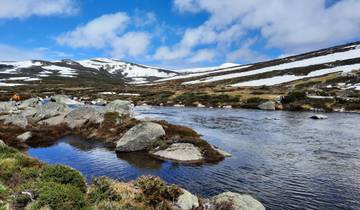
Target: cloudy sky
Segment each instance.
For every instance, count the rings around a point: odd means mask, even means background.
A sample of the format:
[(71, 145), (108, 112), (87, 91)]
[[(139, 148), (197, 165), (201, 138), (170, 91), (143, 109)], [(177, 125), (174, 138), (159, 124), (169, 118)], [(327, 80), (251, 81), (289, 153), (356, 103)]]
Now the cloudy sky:
[(360, 0), (201, 0), (15, 0), (0, 0), (0, 60), (47, 59), (85, 59), (93, 57), (111, 57), (151, 65), (155, 65), (170, 68), (217, 65), (225, 62), (246, 63), (269, 59), (360, 40)]

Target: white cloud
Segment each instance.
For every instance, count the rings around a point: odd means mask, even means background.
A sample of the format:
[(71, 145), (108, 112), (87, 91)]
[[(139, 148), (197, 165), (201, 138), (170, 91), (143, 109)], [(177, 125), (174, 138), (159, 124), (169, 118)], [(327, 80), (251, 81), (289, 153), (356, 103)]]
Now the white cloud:
[(85, 47), (104, 48), (108, 43), (113, 41), (118, 35), (120, 33), (126, 28), (130, 18), (128, 17), (126, 13), (119, 12), (117, 13), (104, 15), (93, 20), (82, 26), (77, 27), (75, 30), (66, 33), (62, 35), (57, 38), (58, 43), (71, 46), (76, 48), (81, 47)]
[(124, 35), (120, 37), (115, 39), (111, 45), (113, 49), (112, 53), (110, 54), (114, 57), (123, 57), (126, 55), (132, 56), (136, 56), (143, 55), (146, 51), (150, 43), (150, 36), (148, 33), (140, 32), (129, 32)]
[(216, 57), (216, 53), (215, 50), (209, 49), (202, 49), (195, 52), (195, 54), (191, 57), (190, 57), (189, 61), (192, 63), (197, 63), (206, 61), (210, 61)]
[(78, 8), (75, 0), (15, 0), (17, 1), (11, 0), (0, 0), (0, 18), (6, 19), (15, 18), (26, 18), (32, 16), (40, 16), (63, 15), (71, 15), (77, 13), (79, 9)]

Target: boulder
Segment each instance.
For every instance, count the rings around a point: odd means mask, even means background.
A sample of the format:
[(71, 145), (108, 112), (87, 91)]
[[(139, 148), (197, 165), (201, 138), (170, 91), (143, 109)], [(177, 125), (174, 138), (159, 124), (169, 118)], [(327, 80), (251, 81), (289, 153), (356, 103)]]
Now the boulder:
[(64, 121), (70, 128), (74, 128), (81, 127), (87, 123), (91, 123), (98, 124), (103, 122), (104, 120), (104, 111), (101, 109), (97, 109), (90, 107), (80, 107), (70, 112), (65, 116)]
[(131, 102), (122, 100), (115, 100), (109, 103), (105, 106), (105, 111), (108, 112), (118, 112), (120, 116), (121, 115), (128, 115), (132, 116), (133, 114), (133, 105)]
[(31, 117), (36, 114), (37, 110), (37, 109), (32, 107), (29, 107), (25, 108), (25, 109), (21, 111), (21, 114), (26, 117)]
[(10, 101), (6, 102), (0, 102), (0, 113), (10, 113), (14, 111), (16, 111), (16, 103), (13, 101)]
[(81, 103), (74, 100), (73, 100), (67, 96), (65, 95), (56, 95), (51, 97), (51, 101), (59, 103), (61, 103), (69, 105), (81, 104)]
[(100, 106), (105, 106), (107, 103), (107, 101), (103, 99), (99, 98), (95, 100), (95, 105)]
[(196, 208), (199, 207), (199, 202), (198, 197), (192, 194), (186, 190), (184, 189), (180, 189), (182, 190), (182, 194), (178, 197), (176, 204), (181, 210), (191, 210)]
[(230, 157), (233, 156), (229, 153), (225, 151), (220, 149), (214, 145), (211, 145), (212, 148), (225, 157)]
[(265, 210), (265, 207), (258, 201), (251, 196), (249, 195), (245, 195), (237, 193), (229, 192), (225, 192), (215, 196), (211, 199), (214, 204), (229, 203), (231, 203), (234, 210)]
[(62, 114), (60, 115), (46, 119), (38, 122), (38, 124), (45, 125), (53, 126), (63, 124), (61, 123), (65, 123), (64, 122), (65, 115)]
[(0, 140), (0, 147), (3, 147), (7, 145), (3, 142), (5, 141)]
[(164, 150), (160, 150), (150, 153), (153, 155), (162, 159), (175, 160), (173, 161), (184, 162), (198, 162), (203, 160), (203, 157), (199, 149), (192, 144), (188, 143), (175, 143), (171, 145), (166, 149)]
[(139, 151), (147, 149), (159, 138), (164, 135), (165, 135), (165, 132), (162, 126), (156, 123), (150, 122), (144, 122), (142, 123), (137, 125), (133, 127), (125, 133), (123, 137), (117, 142), (116, 151), (121, 152), (126, 152)]
[(324, 115), (314, 115), (309, 118), (319, 120), (325, 119), (328, 119), (328, 117)]
[(271, 101), (270, 101), (263, 103), (258, 106), (259, 109), (264, 110), (274, 110), (276, 109), (276, 105), (275, 102)]
[(22, 109), (30, 107), (34, 107), (39, 104), (40, 100), (40, 98), (36, 97), (32, 98), (30, 98), (26, 100), (20, 102), (18, 106), (18, 108)]
[(42, 105), (40, 105), (36, 106), (36, 113), (31, 117), (34, 121), (38, 122), (38, 121), (46, 119), (63, 114), (65, 114), (69, 112), (70, 111), (67, 106), (67, 105), (60, 103), (53, 102), (49, 102), (49, 103)]
[(32, 133), (29, 131), (27, 132), (26, 132), (22, 134), (17, 136), (16, 138), (22, 142), (25, 142), (32, 137)]
[(0, 121), (4, 121), (2, 122), (6, 125), (14, 125), (22, 128), (26, 128), (27, 124), (28, 126), (28, 121), (26, 117), (20, 114), (16, 114), (12, 115), (8, 115), (2, 116), (0, 117)]

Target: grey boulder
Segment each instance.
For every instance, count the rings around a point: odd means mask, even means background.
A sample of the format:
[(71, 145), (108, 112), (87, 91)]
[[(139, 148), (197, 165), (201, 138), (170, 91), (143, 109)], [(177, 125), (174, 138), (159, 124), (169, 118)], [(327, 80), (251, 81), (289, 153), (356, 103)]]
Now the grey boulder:
[(178, 198), (176, 204), (181, 210), (191, 210), (195, 208), (199, 207), (199, 202), (198, 197), (192, 194), (186, 190), (185, 189), (181, 189), (182, 193)]
[(70, 112), (65, 116), (64, 121), (70, 128), (74, 128), (81, 127), (87, 123), (91, 123), (98, 124), (103, 122), (104, 120), (104, 113), (102, 109), (97, 109), (90, 107), (80, 107)]
[(28, 121), (26, 117), (20, 114), (16, 114), (12, 115), (8, 115), (2, 116), (0, 117), (0, 121), (4, 121), (2, 122), (6, 125), (14, 125), (22, 128), (26, 128), (27, 124), (28, 126)]
[(203, 160), (203, 157), (199, 149), (192, 144), (188, 143), (175, 143), (171, 145), (166, 149), (150, 153), (153, 155), (162, 159), (175, 160), (173, 161), (184, 162), (197, 162)]
[(165, 135), (165, 132), (162, 126), (156, 123), (150, 122), (144, 122), (142, 123), (137, 125), (133, 127), (125, 133), (123, 137), (117, 142), (116, 151), (121, 152), (126, 152), (139, 151), (147, 149), (160, 137)]
[(36, 106), (36, 110), (35, 114), (31, 117), (32, 119), (33, 120), (37, 122), (38, 121), (50, 118), (61, 114), (65, 114), (69, 112), (70, 111), (67, 106), (67, 105), (60, 103), (53, 102), (49, 102), (49, 103), (42, 105), (40, 105)]
[(314, 115), (309, 118), (319, 120), (328, 119), (328, 117), (324, 115)]
[(18, 106), (18, 108), (22, 109), (30, 107), (34, 107), (39, 104), (40, 100), (40, 98), (36, 97), (34, 98), (30, 98), (26, 100), (20, 102)]
[(66, 105), (71, 105), (80, 104), (80, 102), (78, 102), (74, 100), (73, 100), (67, 96), (65, 95), (56, 95), (51, 97), (51, 101), (59, 103), (68, 104)]
[(120, 116), (121, 115), (128, 115), (132, 116), (133, 114), (133, 105), (131, 102), (123, 100), (115, 100), (109, 103), (105, 106), (105, 111), (108, 112), (118, 112)]
[(10, 113), (14, 111), (16, 111), (16, 103), (13, 101), (10, 101), (6, 102), (0, 102), (0, 113)]
[(38, 124), (45, 125), (54, 126), (59, 125), (63, 123), (64, 123), (65, 115), (61, 114), (60, 115), (46, 119), (38, 122)]
[(276, 109), (275, 106), (276, 105), (275, 102), (271, 101), (266, 101), (268, 102), (265, 102), (259, 105), (258, 108), (262, 110), (271, 110), (269, 111), (274, 110)]
[(3, 142), (5, 141), (0, 140), (0, 147), (3, 147), (7, 145)]
[(229, 203), (231, 203), (234, 210), (265, 210), (265, 207), (258, 201), (251, 196), (237, 193), (229, 192), (225, 192), (215, 196), (211, 199), (214, 204)]
[(25, 142), (32, 137), (32, 133), (29, 131), (28, 131), (24, 133), (16, 137), (16, 138), (22, 142)]

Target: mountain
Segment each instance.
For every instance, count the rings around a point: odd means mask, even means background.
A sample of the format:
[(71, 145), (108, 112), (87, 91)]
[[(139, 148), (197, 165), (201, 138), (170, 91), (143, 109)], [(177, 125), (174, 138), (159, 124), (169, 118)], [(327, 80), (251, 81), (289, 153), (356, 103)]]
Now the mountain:
[(102, 58), (95, 58), (93, 59), (77, 61), (70, 60), (52, 61), (34, 60), (15, 62), (10, 61), (0, 62), (0, 86), (14, 86), (39, 81), (64, 81), (64, 78), (71, 79), (84, 79), (97, 81), (98, 79), (113, 82), (124, 82), (132, 84), (139, 84), (152, 81), (157, 79), (170, 77), (178, 75), (179, 73), (163, 69), (146, 66), (114, 59)]

